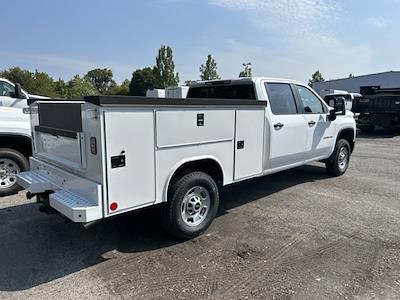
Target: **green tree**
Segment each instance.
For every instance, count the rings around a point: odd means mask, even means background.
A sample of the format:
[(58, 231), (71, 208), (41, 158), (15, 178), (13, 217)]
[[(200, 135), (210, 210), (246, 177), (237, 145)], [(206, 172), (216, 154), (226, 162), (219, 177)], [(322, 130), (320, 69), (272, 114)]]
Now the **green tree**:
[(27, 70), (24, 70), (18, 67), (14, 67), (8, 69), (1, 72), (0, 73), (0, 77), (6, 78), (7, 79), (14, 83), (20, 83), (23, 88), (31, 93), (34, 93), (30, 90), (32, 90), (34, 83), (33, 73)]
[(57, 92), (56, 91), (56, 84), (53, 78), (48, 75), (48, 74), (43, 72), (39, 72), (36, 70), (33, 74), (33, 83), (31, 87), (29, 87), (28, 91), (33, 94), (36, 94), (45, 96), (55, 98), (59, 96)]
[(161, 45), (156, 58), (156, 64), (153, 69), (155, 81), (155, 88), (164, 88), (172, 86), (177, 86), (179, 82), (179, 74), (175, 72), (175, 65), (173, 59), (173, 52), (170, 46)]
[(252, 77), (252, 63), (248, 62), (250, 63), (244, 63), (243, 65), (244, 69), (239, 73), (239, 77)]
[(200, 76), (201, 80), (213, 80), (220, 79), (220, 78), (217, 72), (217, 64), (214, 58), (213, 59), (211, 54), (208, 54), (206, 63), (201, 65), (200, 68)]
[(130, 95), (139, 96), (145, 96), (148, 89), (152, 89), (155, 88), (155, 84), (156, 80), (155, 77), (155, 73), (153, 69), (149, 67), (148, 67), (141, 69), (137, 69), (137, 70), (133, 72), (131, 81), (129, 85), (129, 93)]
[(90, 70), (84, 77), (84, 79), (90, 82), (97, 89), (100, 94), (102, 94), (106, 92), (111, 88), (115, 87), (116, 83), (113, 79), (113, 74), (111, 70), (106, 68), (102, 69), (96, 68), (97, 69)]
[(57, 93), (58, 97), (63, 98), (67, 98), (68, 96), (68, 87), (66, 82), (60, 78), (59, 79), (59, 80), (55, 82), (55, 92)]
[(22, 69), (18, 67), (13, 67), (0, 73), (0, 76), (6, 78), (14, 83), (20, 83), (23, 88), (31, 94), (36, 94), (51, 97), (58, 97), (60, 96), (56, 90), (56, 84), (53, 78), (44, 72), (40, 72), (37, 70), (34, 72)]
[(308, 85), (311, 87), (314, 84), (312, 83), (321, 82), (325, 81), (325, 79), (323, 77), (322, 73), (318, 70), (313, 74), (312, 75), (312, 76), (310, 80), (309, 81)]
[(123, 81), (121, 85), (116, 85), (108, 90), (106, 93), (108, 95), (129, 95), (129, 89), (130, 81), (127, 79)]
[(85, 96), (89, 96), (98, 94), (98, 92), (96, 88), (88, 81), (78, 75), (75, 75), (67, 84), (67, 98), (81, 98)]
[(197, 82), (197, 81), (190, 80), (186, 80), (184, 84), (185, 86), (189, 86)]

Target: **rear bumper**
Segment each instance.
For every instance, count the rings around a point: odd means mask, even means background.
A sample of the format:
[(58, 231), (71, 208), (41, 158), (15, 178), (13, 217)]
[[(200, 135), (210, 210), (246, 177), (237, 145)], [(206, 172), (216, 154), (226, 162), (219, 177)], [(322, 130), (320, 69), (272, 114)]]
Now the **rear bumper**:
[(85, 223), (104, 218), (103, 216), (102, 185), (65, 171), (34, 158), (30, 158), (31, 171), (21, 173), (17, 175), (17, 182), (32, 194), (40, 195), (41, 194), (49, 194), (49, 205), (66, 217), (75, 222)]

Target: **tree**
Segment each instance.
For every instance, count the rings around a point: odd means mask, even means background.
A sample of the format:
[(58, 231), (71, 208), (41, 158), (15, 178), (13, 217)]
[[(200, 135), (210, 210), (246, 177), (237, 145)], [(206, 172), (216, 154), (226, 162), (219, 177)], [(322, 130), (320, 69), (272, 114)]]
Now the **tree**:
[(32, 89), (34, 84), (33, 73), (27, 70), (24, 70), (18, 67), (13, 67), (3, 71), (0, 73), (0, 77), (6, 78), (7, 79), (14, 83), (19, 83), (26, 90), (32, 93)]
[(177, 86), (179, 82), (179, 75), (177, 72), (175, 75), (175, 65), (173, 59), (173, 53), (171, 47), (163, 45), (161, 45), (156, 58), (156, 64), (153, 69), (155, 82), (155, 88), (164, 88), (172, 86)]
[(116, 83), (113, 79), (113, 74), (111, 70), (106, 68), (102, 69), (97, 68), (89, 71), (88, 72), (84, 77), (84, 79), (90, 82), (97, 89), (100, 94), (102, 94), (106, 92), (111, 88), (115, 87)]
[(311, 86), (314, 84), (312, 83), (321, 82), (325, 81), (322, 74), (318, 69), (312, 76), (312, 77), (309, 81), (308, 85)]
[(137, 70), (133, 72), (131, 81), (129, 85), (129, 93), (130, 95), (139, 96), (145, 96), (148, 89), (153, 89), (155, 86), (155, 82), (156, 82), (154, 69), (150, 68), (151, 67), (147, 67), (142, 69), (137, 69)]
[(60, 96), (56, 90), (56, 85), (54, 79), (46, 73), (35, 70), (35, 73), (28, 70), (24, 70), (18, 67), (13, 67), (0, 73), (0, 76), (6, 78), (12, 82), (21, 84), (22, 87), (31, 94), (36, 94), (51, 97), (58, 97)]
[(66, 82), (60, 78), (59, 79), (59, 80), (55, 82), (55, 91), (61, 99), (62, 98), (67, 98), (68, 96), (68, 88)]
[(129, 95), (129, 89), (130, 81), (127, 79), (123, 81), (121, 85), (116, 85), (108, 90), (106, 93), (108, 95)]
[(248, 63), (244, 63), (243, 65), (244, 69), (240, 72), (239, 77), (252, 77), (252, 63), (250, 62)]
[(217, 72), (217, 64), (211, 54), (208, 54), (206, 63), (201, 65), (200, 68), (200, 76), (201, 80), (213, 80), (220, 79), (220, 78)]
[(353, 78), (354, 76), (351, 72), (349, 75), (349, 78)]
[(43, 72), (39, 72), (36, 70), (33, 74), (33, 83), (31, 87), (29, 87), (28, 91), (33, 94), (43, 95), (48, 97), (55, 98), (59, 97), (59, 95), (56, 91), (56, 85), (54, 79), (48, 75), (49, 74)]
[(98, 92), (96, 88), (88, 81), (78, 75), (75, 75), (67, 84), (67, 98), (81, 98), (85, 96), (89, 96), (98, 94)]
[(184, 84), (185, 86), (189, 86), (197, 82), (197, 81), (190, 80), (186, 80)]

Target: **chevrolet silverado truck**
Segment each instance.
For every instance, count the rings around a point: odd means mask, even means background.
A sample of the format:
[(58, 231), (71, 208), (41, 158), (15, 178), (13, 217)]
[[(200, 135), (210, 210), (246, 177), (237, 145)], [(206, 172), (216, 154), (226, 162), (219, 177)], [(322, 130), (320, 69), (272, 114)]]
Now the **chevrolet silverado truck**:
[(15, 193), (21, 189), (17, 183), (16, 176), (19, 172), (29, 170), (29, 165), (28, 160), (32, 153), (31, 146), (31, 128), (29, 115), (23, 113), (23, 108), (28, 108), (27, 99), (32, 97), (45, 99), (45, 97), (29, 94), (21, 88), (19, 84), (14, 84), (5, 78), (0, 78), (0, 197)]
[(170, 233), (180, 238), (191, 238), (204, 232), (217, 214), (221, 187), (259, 176), (263, 176), (303, 165), (315, 161), (323, 161), (330, 175), (339, 176), (346, 172), (355, 143), (356, 131), (353, 113), (345, 110), (344, 102), (331, 108), (307, 85), (297, 81), (265, 78), (244, 78), (240, 79), (199, 82), (191, 86), (186, 99), (168, 99), (122, 96), (92, 96), (77, 100), (37, 100), (30, 103), (31, 124), (33, 135), (33, 155), (30, 159), (31, 171), (19, 173), (17, 177), (20, 184), (28, 190), (28, 199), (35, 196), (44, 210), (52, 210), (75, 222), (88, 223), (142, 208), (157, 205), (161, 206), (161, 222)]

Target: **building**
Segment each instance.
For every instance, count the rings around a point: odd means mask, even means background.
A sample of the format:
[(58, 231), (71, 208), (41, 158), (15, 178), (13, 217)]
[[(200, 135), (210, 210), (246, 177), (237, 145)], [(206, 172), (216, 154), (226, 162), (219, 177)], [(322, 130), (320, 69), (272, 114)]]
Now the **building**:
[(386, 88), (400, 88), (400, 71), (391, 71), (387, 72), (373, 74), (346, 78), (314, 83), (312, 87), (319, 94), (323, 97), (327, 94), (332, 90), (341, 90), (350, 92), (355, 93), (362, 93), (361, 88), (375, 87)]

